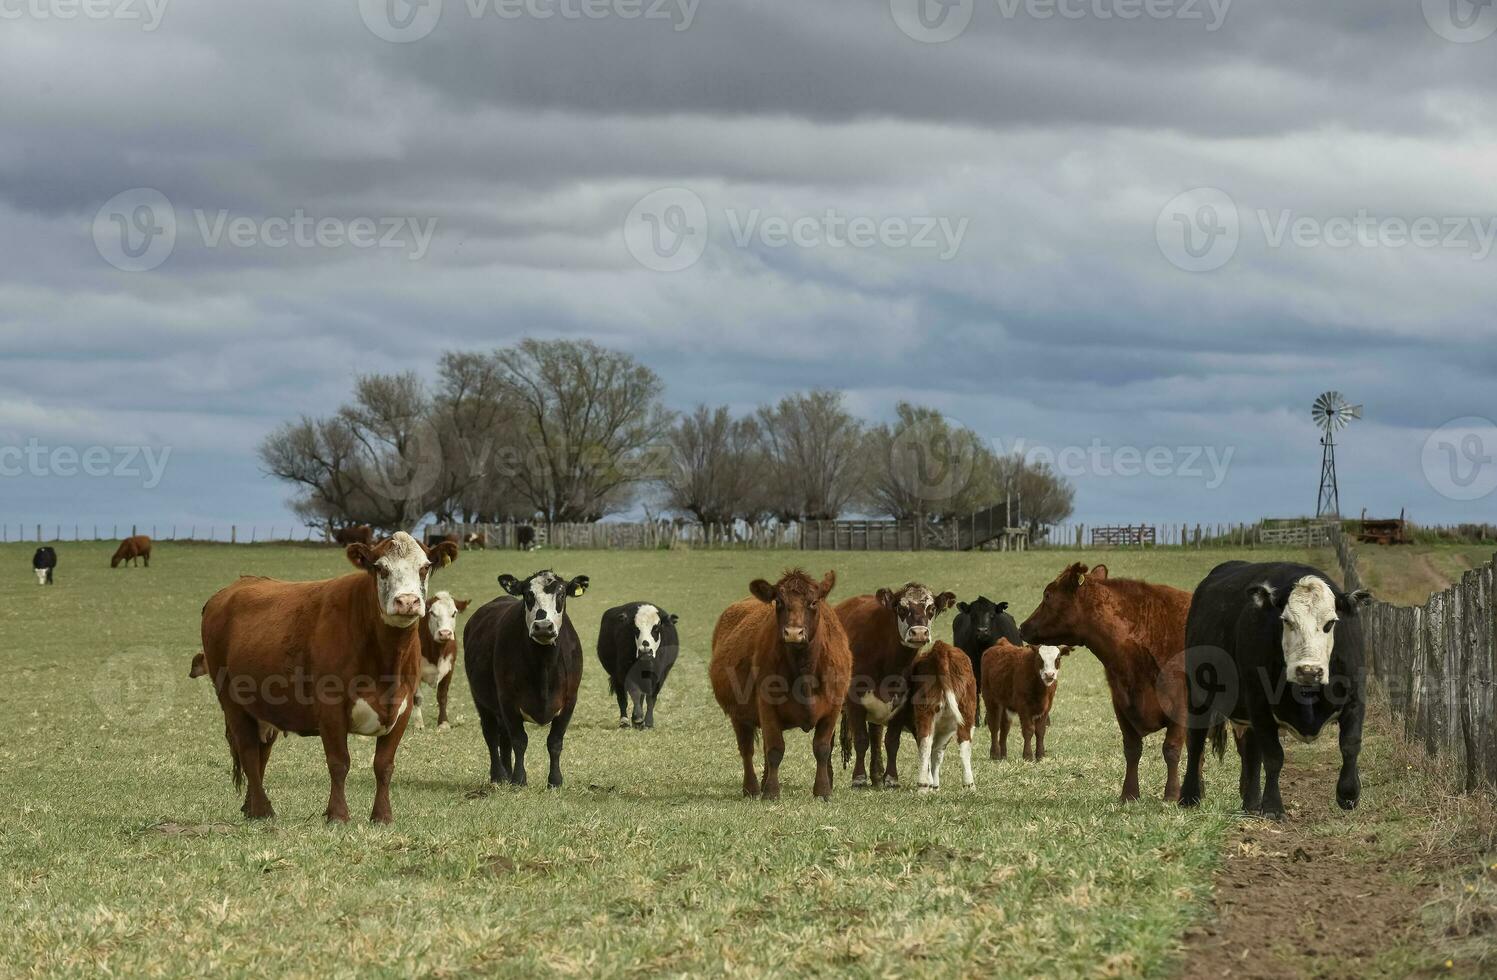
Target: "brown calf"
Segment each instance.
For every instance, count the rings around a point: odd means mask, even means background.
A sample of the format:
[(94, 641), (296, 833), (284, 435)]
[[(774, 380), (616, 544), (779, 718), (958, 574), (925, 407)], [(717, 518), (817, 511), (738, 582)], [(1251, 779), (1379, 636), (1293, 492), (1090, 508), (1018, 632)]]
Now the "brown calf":
[[(881, 589), (875, 594), (851, 597), (836, 606), (836, 613), (848, 637), (853, 659), (853, 679), (844, 711), (843, 724), (851, 733), (857, 756), (851, 786), (883, 785), (898, 786), (897, 772), (884, 773), (881, 755), (882, 725), (870, 724), (866, 699), (873, 699), (875, 712), (884, 713), (888, 703), (904, 698), (905, 676), (913, 659), (930, 643), (933, 620), (957, 601), (953, 592), (934, 594), (923, 585), (911, 582), (897, 590)], [(845, 733), (843, 741), (844, 766), (850, 749)], [(869, 768), (865, 771), (865, 757), (871, 747)]]
[(991, 759), (1005, 759), (1007, 754), (1007, 738), (1010, 728), (1009, 711), (1018, 715), (1024, 739), (1023, 758), (1027, 761), (1038, 761), (1045, 756), (1045, 740), (1050, 712), (1058, 686), (1059, 659), (1073, 651), (1071, 646), (1017, 646), (1003, 638), (983, 653), (981, 690), (988, 717)]
[(1162, 729), (1166, 731), (1163, 749), (1167, 770), (1164, 801), (1175, 802), (1180, 794), (1179, 761), (1186, 734), (1187, 706), (1183, 658), (1186, 622), (1191, 594), (1171, 587), (1126, 579), (1110, 579), (1105, 564), (1090, 569), (1078, 562), (1068, 567), (1046, 588), (1041, 603), (1020, 628), (1026, 642), (1087, 647), (1097, 656), (1104, 668), (1123, 741), (1126, 769), (1121, 798), (1128, 802), (1139, 797), (1138, 766), (1144, 737)]
[(870, 708), (871, 717), (888, 725), (885, 740), (890, 772), (894, 773), (901, 732), (908, 730), (914, 734), (920, 755), (920, 765), (917, 785), (923, 793), (940, 789), (940, 771), (946, 747), (954, 735), (958, 743), (963, 771), (963, 785), (969, 790), (975, 788), (971, 759), (971, 737), (976, 717), (978, 692), (969, 657), (960, 649), (939, 640), (913, 661), (908, 674), (908, 698), (881, 719), (874, 714), (875, 705)]
[(451, 563), (459, 550), (449, 543), (430, 550), (402, 531), (378, 546), (349, 545), (346, 557), (360, 572), (321, 582), (286, 583), (259, 577), (243, 578), (213, 596), (204, 607), (202, 622), (204, 664), (217, 692), (233, 761), (236, 788), (248, 777), (248, 789), (242, 811), (252, 819), (275, 815), (264, 789), (264, 775), (271, 750), (280, 732), (321, 737), (331, 781), (326, 819), (339, 822), (349, 819), (344, 787), (350, 763), (347, 742), (348, 733), (377, 737), (374, 761), (376, 792), (371, 818), (378, 823), (392, 820), (389, 793), (395, 758), (420, 678), (421, 655), (418, 628), (424, 616), (427, 579), (434, 565)]
[[(436, 687), (439, 709), (438, 732), (450, 730), (447, 709), (449, 692), (458, 651), (456, 636), (456, 622), (459, 615), (471, 605), (470, 600), (456, 600), (446, 591), (434, 593), (427, 604), (427, 612), (420, 630), (421, 652), (421, 680), (424, 685)], [(417, 728), (424, 728), (421, 693), (418, 687), (415, 699), (414, 719)]]
[(137, 560), (143, 561), (145, 567), (149, 567), (152, 549), (152, 541), (150, 537), (141, 535), (124, 538), (111, 560), (111, 568), (116, 568), (123, 562), (134, 566)]
[(765, 755), (762, 795), (765, 800), (777, 800), (780, 793), (779, 770), (784, 752), (784, 729), (814, 730), (812, 742), (817, 765), (813, 794), (826, 801), (831, 795), (833, 783), (831, 761), (832, 743), (851, 678), (852, 658), (845, 632), (836, 614), (823, 602), (835, 585), (835, 572), (828, 572), (819, 584), (799, 569), (789, 571), (774, 585), (760, 578), (749, 585), (753, 598), (737, 601), (723, 612), (714, 631), (709, 672), (715, 696), (734, 728), (744, 769), (743, 795), (754, 796), (762, 790), (754, 771), (755, 729), (762, 729)]
[(486, 532), (479, 532), (471, 532), (466, 535), (463, 545), (465, 550), (486, 550), (488, 541)]

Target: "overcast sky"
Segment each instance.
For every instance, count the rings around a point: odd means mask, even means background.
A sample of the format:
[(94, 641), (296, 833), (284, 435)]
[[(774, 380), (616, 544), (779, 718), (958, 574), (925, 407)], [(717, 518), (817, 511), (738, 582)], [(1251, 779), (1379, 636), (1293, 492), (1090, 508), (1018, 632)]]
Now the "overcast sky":
[(1004, 447), (1056, 457), (1078, 487), (1078, 519), (1239, 521), (1312, 510), (1321, 455), (1309, 408), (1318, 392), (1338, 388), (1366, 412), (1341, 435), (1342, 507), (1441, 522), (1497, 519), (1497, 429), (1467, 417), (1497, 418), (1497, 101), (1497, 9), (1460, 0), (1347, 0), (1321, 3), (1206, 0), (462, 0), (228, 1), (0, 0), (0, 517), (10, 524), (291, 524), (284, 487), (260, 474), (254, 447), (283, 418), (336, 409), (357, 372), (430, 370), (442, 349), (504, 346), (523, 336), (588, 338), (633, 352), (661, 374), (669, 407), (725, 402), (741, 410), (809, 385), (844, 389), (855, 412), (882, 420), (900, 398), (932, 404)]

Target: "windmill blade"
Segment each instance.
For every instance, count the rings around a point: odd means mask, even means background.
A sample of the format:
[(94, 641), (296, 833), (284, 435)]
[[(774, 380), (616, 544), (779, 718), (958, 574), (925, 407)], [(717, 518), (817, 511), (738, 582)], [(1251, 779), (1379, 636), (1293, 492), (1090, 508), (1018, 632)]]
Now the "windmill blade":
[(1352, 406), (1346, 406), (1342, 409), (1342, 413), (1347, 420), (1361, 419), (1363, 416), (1363, 405), (1356, 405)]

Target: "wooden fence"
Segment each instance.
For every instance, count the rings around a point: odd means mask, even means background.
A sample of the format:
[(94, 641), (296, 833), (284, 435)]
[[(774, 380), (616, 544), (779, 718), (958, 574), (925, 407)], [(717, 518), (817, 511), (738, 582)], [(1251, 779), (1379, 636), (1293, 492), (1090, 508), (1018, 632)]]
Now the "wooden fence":
[(101, 525), (19, 524), (0, 523), (0, 543), (114, 542), (136, 534), (146, 534), (158, 542), (249, 543), (284, 543), (323, 542), (327, 537), (319, 530), (291, 524), (277, 525)]
[(533, 529), (535, 547), (569, 550), (649, 550), (679, 548), (794, 549), (801, 547), (798, 525), (747, 526), (742, 525), (679, 523), (668, 521), (649, 522), (629, 522), (501, 524), (433, 524), (426, 533), (456, 534), (463, 539), (472, 532), (484, 533), (488, 549), (512, 550), (517, 548), (520, 529), (526, 527)]
[[(1464, 776), (1465, 789), (1497, 788), (1497, 623), (1492, 604), (1497, 595), (1497, 558), (1466, 573), (1460, 582), (1432, 596), (1422, 607), (1402, 607), (1378, 601), (1362, 613), (1370, 673), (1385, 692), (1394, 715), (1402, 720), (1407, 740), (1423, 745), (1429, 755), (1447, 757)], [(1353, 546), (1337, 527), (1332, 534), (1347, 590), (1363, 587)]]

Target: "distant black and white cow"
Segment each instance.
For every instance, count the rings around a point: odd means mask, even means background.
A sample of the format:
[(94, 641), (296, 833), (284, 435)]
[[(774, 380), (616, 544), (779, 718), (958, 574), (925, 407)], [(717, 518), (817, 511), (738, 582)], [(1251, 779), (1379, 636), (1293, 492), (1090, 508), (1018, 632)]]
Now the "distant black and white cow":
[(48, 545), (37, 549), (33, 557), (32, 566), (38, 585), (50, 585), (54, 584), (57, 561), (56, 551)]
[(500, 575), (499, 582), (507, 593), (486, 604), (472, 615), (464, 631), (464, 664), (490, 756), (490, 781), (525, 785), (527, 781), (524, 758), (528, 742), (525, 724), (548, 725), (549, 787), (558, 788), (563, 784), (560, 763), (565, 735), (576, 704), (582, 669), (581, 643), (566, 610), (567, 599), (582, 596), (590, 583), (585, 575), (567, 580), (547, 569), (522, 581), (511, 575)]
[[(971, 661), (975, 678), (982, 679), (982, 661), (984, 653), (1002, 638), (1016, 646), (1025, 646), (1016, 622), (1006, 611), (1009, 602), (994, 603), (983, 595), (973, 601), (957, 603), (958, 614), (953, 621), (953, 644), (965, 652)], [(980, 717), (983, 705), (981, 698), (977, 706)]]
[[(1187, 739), (1187, 769), (1180, 802), (1184, 806), (1197, 805), (1202, 797), (1201, 760), (1209, 728), (1218, 758), (1224, 753), (1226, 721), (1234, 726), (1242, 765), (1239, 788), (1244, 809), (1280, 820), (1284, 814), (1279, 783), (1283, 759), (1281, 729), (1304, 741), (1314, 741), (1331, 720), (1338, 724), (1342, 764), (1336, 787), (1336, 801), (1346, 811), (1355, 808), (1361, 796), (1358, 763), (1365, 707), (1365, 671), (1362, 633), (1356, 612), (1372, 598), (1364, 589), (1344, 594), (1322, 571), (1309, 566), (1282, 562), (1252, 564), (1236, 560), (1217, 566), (1195, 590), (1186, 625), (1186, 666), (1191, 718)], [(1260, 792), (1260, 768), (1265, 778)]]
[(610, 692), (615, 695), (619, 710), (618, 728), (653, 729), (655, 703), (677, 658), (679, 650), (678, 618), (652, 603), (636, 602), (608, 610), (602, 615), (597, 644), (598, 659), (609, 676)]

